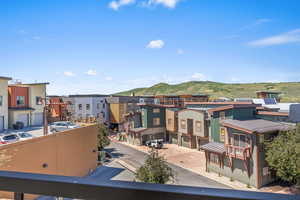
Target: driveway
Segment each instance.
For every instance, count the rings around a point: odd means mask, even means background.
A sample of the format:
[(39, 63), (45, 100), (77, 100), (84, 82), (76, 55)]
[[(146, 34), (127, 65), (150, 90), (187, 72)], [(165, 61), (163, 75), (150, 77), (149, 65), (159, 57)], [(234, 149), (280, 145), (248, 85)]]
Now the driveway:
[[(168, 163), (169, 166), (173, 169), (175, 176), (175, 180), (174, 184), (177, 185), (195, 186), (198, 187), (219, 188), (226, 189), (231, 189), (231, 188), (208, 178), (192, 172), (190, 171), (175, 165)], [(126, 145), (115, 142), (112, 141), (110, 145), (106, 148), (106, 151), (110, 152), (113, 156), (116, 159), (120, 159), (125, 162), (137, 168), (138, 168), (145, 163), (144, 162), (147, 156), (147, 154), (143, 152), (134, 149)]]

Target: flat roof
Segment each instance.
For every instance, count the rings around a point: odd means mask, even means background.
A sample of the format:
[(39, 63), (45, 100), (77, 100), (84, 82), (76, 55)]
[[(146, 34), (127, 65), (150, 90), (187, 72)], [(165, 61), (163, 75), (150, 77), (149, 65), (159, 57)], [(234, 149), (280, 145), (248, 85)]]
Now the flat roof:
[(208, 110), (209, 113), (221, 111), (226, 110), (238, 108), (257, 108), (258, 105), (254, 104), (233, 104), (235, 105), (230, 105), (218, 107), (209, 109)]
[(41, 82), (39, 83), (23, 83), (9, 84), (11, 86), (24, 86), (39, 85), (48, 85), (51, 83), (47, 82)]
[(108, 97), (108, 95), (98, 94), (78, 94), (74, 95), (69, 95), (69, 97)]
[(288, 112), (278, 112), (264, 111), (260, 111), (256, 114), (260, 115), (264, 115), (275, 116), (287, 116), (288, 118), (289, 114)]
[(226, 102), (185, 102), (185, 105), (231, 105), (244, 104), (242, 105), (246, 104), (248, 105), (250, 104), (254, 104), (251, 102), (242, 102), (226, 101), (228, 102), (224, 101)]
[(223, 126), (231, 128), (242, 131), (248, 133), (262, 133), (278, 131), (283, 131), (291, 129), (289, 128), (291, 127), (287, 125), (279, 122), (275, 122), (261, 119), (243, 120), (236, 120), (228, 119), (226, 120), (222, 120), (221, 123)]
[(12, 78), (3, 76), (0, 76), (0, 79), (7, 80), (12, 80)]

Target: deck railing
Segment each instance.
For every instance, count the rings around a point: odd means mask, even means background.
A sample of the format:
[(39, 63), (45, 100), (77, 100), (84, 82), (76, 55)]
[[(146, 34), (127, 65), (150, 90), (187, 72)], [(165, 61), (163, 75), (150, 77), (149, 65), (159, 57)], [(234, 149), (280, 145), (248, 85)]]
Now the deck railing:
[(62, 176), (37, 174), (14, 172), (0, 171), (0, 190), (14, 192), (15, 194), (15, 199), (19, 199), (22, 200), (24, 197), (24, 193), (49, 196), (79, 199), (90, 199), (113, 200), (265, 200), (294, 200), (299, 199), (299, 196), (293, 195), (287, 195), (267, 193), (253, 192), (232, 190), (194, 187), (168, 185), (150, 184), (135, 182), (113, 181), (102, 181), (89, 178), (70, 177)]

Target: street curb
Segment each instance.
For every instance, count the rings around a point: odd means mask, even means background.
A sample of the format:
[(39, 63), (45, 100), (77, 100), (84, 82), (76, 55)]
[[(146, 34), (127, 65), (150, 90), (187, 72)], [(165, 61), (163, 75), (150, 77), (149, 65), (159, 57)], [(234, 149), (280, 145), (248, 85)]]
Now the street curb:
[(130, 171), (136, 174), (137, 170), (137, 168), (136, 168), (130, 164), (122, 160), (118, 159), (115, 161)]

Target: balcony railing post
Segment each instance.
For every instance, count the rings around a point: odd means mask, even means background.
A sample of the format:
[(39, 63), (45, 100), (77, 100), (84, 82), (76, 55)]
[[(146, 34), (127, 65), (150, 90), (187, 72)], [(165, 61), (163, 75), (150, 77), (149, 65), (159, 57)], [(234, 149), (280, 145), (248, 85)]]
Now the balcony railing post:
[(15, 192), (14, 195), (14, 200), (24, 200), (24, 193)]

